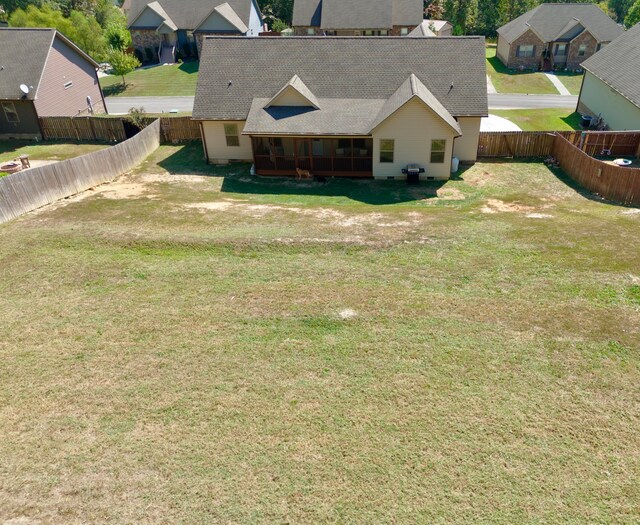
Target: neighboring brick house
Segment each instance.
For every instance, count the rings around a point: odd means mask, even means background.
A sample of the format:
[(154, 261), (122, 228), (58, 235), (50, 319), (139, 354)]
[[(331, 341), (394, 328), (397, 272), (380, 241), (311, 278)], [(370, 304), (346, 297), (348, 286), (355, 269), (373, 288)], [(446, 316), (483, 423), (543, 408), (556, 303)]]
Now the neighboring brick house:
[(423, 22), (424, 17), (423, 0), (294, 0), (293, 27), (296, 36), (313, 36), (317, 35), (332, 36), (402, 36), (407, 35)]
[(580, 68), (580, 63), (594, 54), (607, 44), (624, 32), (623, 28), (617, 24), (595, 4), (551, 4), (542, 4), (498, 29), (497, 57), (509, 68), (543, 69), (548, 70), (556, 68), (574, 70)]
[(106, 107), (97, 74), (98, 64), (69, 40), (54, 29), (32, 28), (0, 28), (0, 35), (0, 113), (0, 138), (41, 138), (41, 130), (38, 118), (46, 116), (72, 116), (105, 113)]
[(598, 118), (612, 130), (620, 131), (640, 129), (640, 52), (640, 24), (637, 24), (615, 40), (603, 50), (584, 62), (582, 66), (585, 72), (577, 110), (584, 115), (588, 115)]
[(258, 175), (294, 176), (299, 169), (317, 176), (374, 178), (382, 180), (406, 178), (403, 169), (416, 164), (424, 180), (447, 180), (450, 176), (454, 156), (462, 162), (475, 162), (477, 155), (481, 120), (488, 112), (484, 37), (435, 38), (373, 37), (299, 37), (254, 39), (207, 37), (204, 42), (192, 119), (200, 121), (205, 155), (209, 162), (224, 163), (236, 160), (252, 162)]
[(256, 0), (228, 0), (224, 2), (217, 0), (159, 0), (150, 2), (146, 0), (131, 0), (128, 16), (128, 27), (132, 36), (133, 46), (146, 62), (174, 63), (179, 56), (198, 58), (201, 47), (202, 39), (205, 35), (244, 36), (257, 37), (263, 29), (263, 19)]

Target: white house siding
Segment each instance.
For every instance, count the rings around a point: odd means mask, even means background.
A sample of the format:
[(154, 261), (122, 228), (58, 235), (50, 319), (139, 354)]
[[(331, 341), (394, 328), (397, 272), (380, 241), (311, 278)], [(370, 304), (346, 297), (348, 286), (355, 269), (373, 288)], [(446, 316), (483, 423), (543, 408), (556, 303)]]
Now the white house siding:
[(258, 36), (262, 29), (262, 21), (260, 17), (258, 8), (256, 0), (252, 0), (249, 25), (248, 24), (249, 30), (246, 36)]
[(498, 37), (497, 52), (497, 56), (503, 63), (507, 63), (509, 59), (510, 50), (510, 46), (508, 42), (502, 37)]
[[(208, 161), (214, 163), (222, 163), (230, 161), (252, 161), (253, 157), (251, 141), (250, 137), (241, 135), (246, 122), (242, 121), (233, 122), (213, 121), (205, 121), (203, 124), (203, 129)], [(228, 147), (226, 143), (226, 138), (224, 128), (224, 124), (231, 123), (238, 124), (239, 139), (240, 145), (237, 147)]]
[(481, 117), (459, 117), (458, 122), (462, 132), (462, 136), (455, 139), (453, 155), (463, 162), (475, 162), (477, 159), (477, 155), (481, 122)]
[(621, 131), (628, 130), (636, 130), (640, 129), (640, 108), (635, 105), (615, 91), (599, 79), (587, 71), (584, 80), (578, 109), (581, 113), (596, 116), (601, 116), (611, 130)]
[[(414, 99), (406, 104), (374, 130), (373, 135), (374, 150), (373, 157), (373, 178), (385, 179), (389, 177), (402, 178), (402, 170), (408, 164), (418, 164), (426, 170), (422, 178), (432, 177), (436, 179), (449, 179), (452, 153), (455, 132), (420, 101)], [(431, 148), (431, 140), (446, 139), (445, 163), (439, 164), (430, 164)], [(393, 163), (380, 163), (380, 139), (391, 139), (395, 141)]]

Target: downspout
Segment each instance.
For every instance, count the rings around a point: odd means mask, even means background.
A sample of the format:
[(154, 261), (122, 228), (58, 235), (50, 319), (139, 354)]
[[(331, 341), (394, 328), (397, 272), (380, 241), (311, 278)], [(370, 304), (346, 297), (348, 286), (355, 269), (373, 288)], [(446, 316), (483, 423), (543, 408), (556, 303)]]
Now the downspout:
[(199, 121), (199, 125), (200, 129), (201, 139), (203, 143), (203, 147), (205, 155), (205, 158), (206, 164), (209, 164), (209, 158), (207, 146), (204, 132), (203, 121)]

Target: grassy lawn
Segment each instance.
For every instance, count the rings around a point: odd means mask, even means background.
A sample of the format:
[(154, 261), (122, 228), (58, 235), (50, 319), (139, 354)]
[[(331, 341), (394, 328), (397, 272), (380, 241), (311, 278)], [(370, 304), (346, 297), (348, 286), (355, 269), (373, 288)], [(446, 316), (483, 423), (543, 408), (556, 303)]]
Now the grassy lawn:
[[(6, 162), (14, 159), (21, 155), (25, 154), (29, 155), (31, 161), (47, 161), (64, 160), (102, 149), (109, 146), (106, 144), (72, 144), (52, 141), (45, 143), (38, 143), (31, 141), (0, 141), (0, 163)], [(0, 177), (6, 174), (0, 173)]]
[(123, 90), (121, 77), (115, 76), (102, 77), (100, 80), (105, 96), (194, 96), (198, 75), (199, 62), (192, 61), (179, 64), (164, 66), (159, 66), (146, 69), (140, 69), (126, 76), (127, 87)]
[(251, 177), (245, 164), (216, 169), (203, 163), (199, 145), (184, 147), (164, 146), (137, 171), (92, 192), (0, 226), (0, 517), (13, 523), (237, 523), (636, 524), (640, 502), (638, 436), (640, 429), (640, 252), (635, 250), (640, 214), (584, 196), (558, 174), (537, 163), (505, 164), (479, 163), (448, 183), (407, 187), (404, 183), (330, 180), (327, 184)]
[(558, 91), (548, 78), (543, 73), (537, 72), (519, 72), (510, 70), (497, 58), (496, 53), (497, 49), (494, 45), (486, 47), (487, 67), (487, 71), (498, 93), (527, 94), (558, 94)]
[(556, 74), (564, 85), (570, 92), (573, 95), (579, 95), (581, 90), (582, 82), (584, 75), (583, 73), (577, 74), (578, 73), (561, 72), (557, 72)]
[(516, 124), (524, 131), (567, 131), (580, 129), (580, 115), (570, 109), (554, 108), (548, 108), (546, 109), (527, 109), (505, 110), (491, 110), (491, 113), (508, 119)]

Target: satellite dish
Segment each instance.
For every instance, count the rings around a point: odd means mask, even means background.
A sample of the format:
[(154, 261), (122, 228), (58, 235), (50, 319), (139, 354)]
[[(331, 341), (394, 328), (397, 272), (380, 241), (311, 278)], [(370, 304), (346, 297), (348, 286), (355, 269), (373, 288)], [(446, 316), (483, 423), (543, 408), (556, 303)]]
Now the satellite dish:
[(21, 84), (20, 86), (20, 90), (21, 90), (23, 94), (28, 95), (30, 90), (28, 86), (25, 84)]

